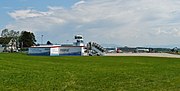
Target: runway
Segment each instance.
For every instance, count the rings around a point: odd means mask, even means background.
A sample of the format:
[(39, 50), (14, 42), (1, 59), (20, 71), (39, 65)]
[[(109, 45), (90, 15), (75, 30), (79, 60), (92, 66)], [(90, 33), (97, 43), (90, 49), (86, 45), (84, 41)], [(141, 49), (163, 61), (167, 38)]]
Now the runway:
[(144, 56), (157, 57), (163, 57), (176, 58), (180, 58), (180, 55), (173, 54), (163, 53), (108, 53), (104, 56)]

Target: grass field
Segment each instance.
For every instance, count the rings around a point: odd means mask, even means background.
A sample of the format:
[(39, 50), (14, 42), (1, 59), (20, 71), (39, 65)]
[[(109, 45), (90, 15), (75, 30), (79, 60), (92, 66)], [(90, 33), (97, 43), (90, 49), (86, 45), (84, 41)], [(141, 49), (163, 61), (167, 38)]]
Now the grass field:
[(4, 53), (0, 55), (0, 91), (12, 91), (10, 90), (17, 91), (50, 91), (54, 90), (63, 91), (70, 91), (68, 90), (75, 91), (122, 91), (126, 90), (131, 91), (153, 91), (151, 90), (160, 91), (180, 91), (180, 59), (167, 58), (145, 57), (90, 57), (86, 56), (82, 57), (42, 57), (30, 56), (23, 54), (12, 54)]

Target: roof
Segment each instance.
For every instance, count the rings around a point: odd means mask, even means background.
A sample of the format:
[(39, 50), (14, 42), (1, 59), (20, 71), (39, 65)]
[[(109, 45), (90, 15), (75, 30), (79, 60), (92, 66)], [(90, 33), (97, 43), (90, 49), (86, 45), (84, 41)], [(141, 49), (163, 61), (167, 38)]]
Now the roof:
[(33, 46), (29, 48), (51, 48), (60, 47), (60, 45), (41, 45), (39, 46)]
[(74, 45), (70, 46), (66, 46), (56, 45), (42, 45), (38, 46), (32, 46), (29, 48), (51, 48), (64, 47), (85, 47), (83, 46), (72, 46)]

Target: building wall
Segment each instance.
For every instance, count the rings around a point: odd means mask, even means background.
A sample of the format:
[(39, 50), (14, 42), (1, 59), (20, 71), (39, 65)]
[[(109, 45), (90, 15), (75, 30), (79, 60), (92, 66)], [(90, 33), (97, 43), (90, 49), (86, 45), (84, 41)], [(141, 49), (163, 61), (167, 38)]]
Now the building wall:
[(42, 56), (40, 55), (45, 56), (50, 56), (50, 48), (46, 47), (46, 48), (32, 47), (33, 48), (29, 48), (28, 53), (30, 55), (39, 55)]
[(5, 47), (1, 47), (0, 45), (0, 53), (3, 52), (4, 48)]
[(83, 55), (82, 49), (84, 48), (80, 46), (73, 46), (71, 47), (60, 47), (59, 50), (59, 55), (62, 56), (79, 56)]
[(59, 56), (59, 47), (53, 47), (55, 48), (50, 48), (50, 56)]
[(44, 47), (46, 48), (40, 47), (33, 47), (29, 48), (28, 53), (30, 55), (38, 55), (42, 56), (40, 55), (45, 56), (80, 56), (84, 54), (84, 47), (78, 46), (63, 46), (59, 47)]

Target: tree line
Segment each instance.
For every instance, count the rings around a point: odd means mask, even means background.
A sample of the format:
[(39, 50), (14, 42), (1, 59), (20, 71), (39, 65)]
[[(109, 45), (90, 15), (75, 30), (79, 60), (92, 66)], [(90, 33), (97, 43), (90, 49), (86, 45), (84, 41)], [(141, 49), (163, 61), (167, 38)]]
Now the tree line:
[(32, 32), (26, 31), (21, 31), (23, 32), (13, 30), (5, 29), (3, 29), (1, 33), (1, 38), (3, 38), (3, 41), (7, 41), (8, 39), (12, 39), (12, 38), (16, 40), (18, 43), (18, 45), (20, 48), (25, 47), (30, 47), (34, 45), (35, 45), (36, 39), (35, 40), (35, 36)]

